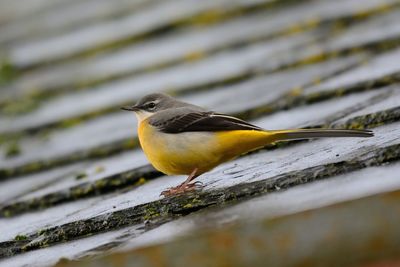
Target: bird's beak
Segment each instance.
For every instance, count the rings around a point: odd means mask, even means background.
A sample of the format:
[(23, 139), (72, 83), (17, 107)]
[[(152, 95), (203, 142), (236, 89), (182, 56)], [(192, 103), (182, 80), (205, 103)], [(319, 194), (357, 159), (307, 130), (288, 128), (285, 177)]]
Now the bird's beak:
[(121, 107), (122, 110), (131, 111), (139, 111), (140, 109), (136, 106), (124, 106), (126, 107)]

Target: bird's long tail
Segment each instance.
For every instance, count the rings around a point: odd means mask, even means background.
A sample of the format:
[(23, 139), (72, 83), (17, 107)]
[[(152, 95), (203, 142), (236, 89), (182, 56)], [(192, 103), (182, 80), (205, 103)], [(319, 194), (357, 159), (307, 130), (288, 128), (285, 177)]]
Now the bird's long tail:
[(375, 134), (370, 130), (358, 130), (336, 129), (294, 129), (292, 130), (272, 131), (271, 133), (276, 141), (293, 140), (297, 140), (314, 138), (333, 137), (371, 137)]

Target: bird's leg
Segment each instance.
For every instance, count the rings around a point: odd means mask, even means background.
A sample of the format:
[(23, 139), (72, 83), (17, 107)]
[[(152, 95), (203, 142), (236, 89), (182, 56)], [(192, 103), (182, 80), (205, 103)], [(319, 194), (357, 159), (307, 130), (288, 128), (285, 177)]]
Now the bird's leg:
[(173, 195), (181, 194), (186, 192), (193, 191), (200, 187), (201, 186), (201, 182), (189, 183), (199, 176), (195, 174), (198, 172), (198, 168), (195, 168), (185, 181), (181, 184), (175, 187), (168, 188), (168, 189), (160, 193), (165, 197)]
[(195, 168), (192, 172), (188, 177), (180, 186), (185, 186), (187, 185), (193, 180), (197, 177), (199, 176), (197, 175), (196, 174), (198, 170), (198, 168)]

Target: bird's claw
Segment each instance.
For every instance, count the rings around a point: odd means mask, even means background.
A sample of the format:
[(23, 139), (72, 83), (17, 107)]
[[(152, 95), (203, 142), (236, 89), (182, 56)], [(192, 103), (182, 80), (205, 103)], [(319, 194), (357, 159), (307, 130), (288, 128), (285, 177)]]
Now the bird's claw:
[(168, 189), (161, 192), (160, 196), (168, 197), (169, 196), (178, 195), (183, 194), (187, 192), (193, 192), (191, 191), (201, 190), (204, 186), (202, 182), (198, 181), (197, 181), (193, 183), (182, 184), (178, 186), (169, 188)]

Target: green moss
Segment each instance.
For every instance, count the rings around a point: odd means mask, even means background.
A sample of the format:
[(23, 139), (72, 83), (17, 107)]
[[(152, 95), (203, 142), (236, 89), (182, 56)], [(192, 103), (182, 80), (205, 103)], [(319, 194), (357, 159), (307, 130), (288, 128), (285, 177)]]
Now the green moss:
[(4, 217), (8, 218), (12, 216), (12, 212), (9, 210), (4, 210), (2, 213)]
[(41, 229), (37, 231), (37, 235), (39, 236), (47, 232), (47, 230), (45, 229)]
[(2, 107), (1, 112), (6, 115), (11, 116), (19, 115), (22, 114), (27, 113), (37, 108), (39, 105), (38, 101), (29, 97), (21, 97), (23, 98), (19, 98), (16, 100), (10, 100), (2, 103)]
[(189, 209), (193, 207), (193, 204), (189, 203), (183, 206), (184, 209)]
[(376, 113), (363, 115), (352, 118), (345, 122), (340, 124), (334, 126), (340, 128), (363, 129), (368, 128), (373, 128), (389, 123), (395, 122), (400, 120), (400, 108), (395, 107), (391, 109), (377, 112)]
[(139, 178), (137, 182), (136, 181), (135, 186), (139, 186), (144, 184), (148, 181), (143, 177), (140, 177), (142, 178)]
[(27, 236), (25, 235), (17, 235), (14, 239), (14, 240), (19, 241), (27, 240)]
[[(107, 185), (107, 181), (105, 179), (101, 179), (96, 181), (95, 181), (94, 185), (95, 187), (100, 189), (105, 187)], [(122, 182), (116, 179), (112, 179), (111, 185), (116, 185), (116, 186), (120, 184)]]
[(0, 61), (0, 85), (3, 85), (10, 82), (15, 79), (18, 75), (18, 73), (15, 67), (9, 61), (5, 60), (4, 59), (1, 63)]
[(14, 157), (20, 154), (21, 153), (21, 149), (18, 143), (16, 142), (12, 142), (6, 146), (5, 155), (5, 156), (11, 158), (9, 157)]
[(149, 205), (145, 207), (144, 211), (143, 220), (146, 221), (161, 217), (161, 215), (159, 211), (159, 207), (158, 207), (155, 205)]
[(83, 173), (78, 173), (75, 177), (76, 180), (80, 180), (88, 177), (88, 175), (87, 174), (82, 172)]
[(105, 167), (103, 166), (96, 166), (95, 171), (96, 175), (97, 174), (101, 173), (105, 171)]
[(23, 169), (19, 170), (23, 173), (29, 173), (38, 171), (42, 169), (43, 169), (44, 166), (46, 166), (46, 164), (42, 162), (33, 162), (31, 163), (26, 165), (21, 168)]
[[(117, 187), (121, 185), (121, 184), (124, 182), (119, 179), (112, 179), (110, 185), (113, 186)], [(103, 188), (106, 184), (106, 183), (100, 180), (98, 180), (102, 182), (101, 186), (102, 185)]]
[(75, 126), (81, 123), (83, 121), (79, 118), (75, 118), (73, 119), (69, 119), (61, 121), (57, 126), (57, 127), (62, 128), (70, 128)]

